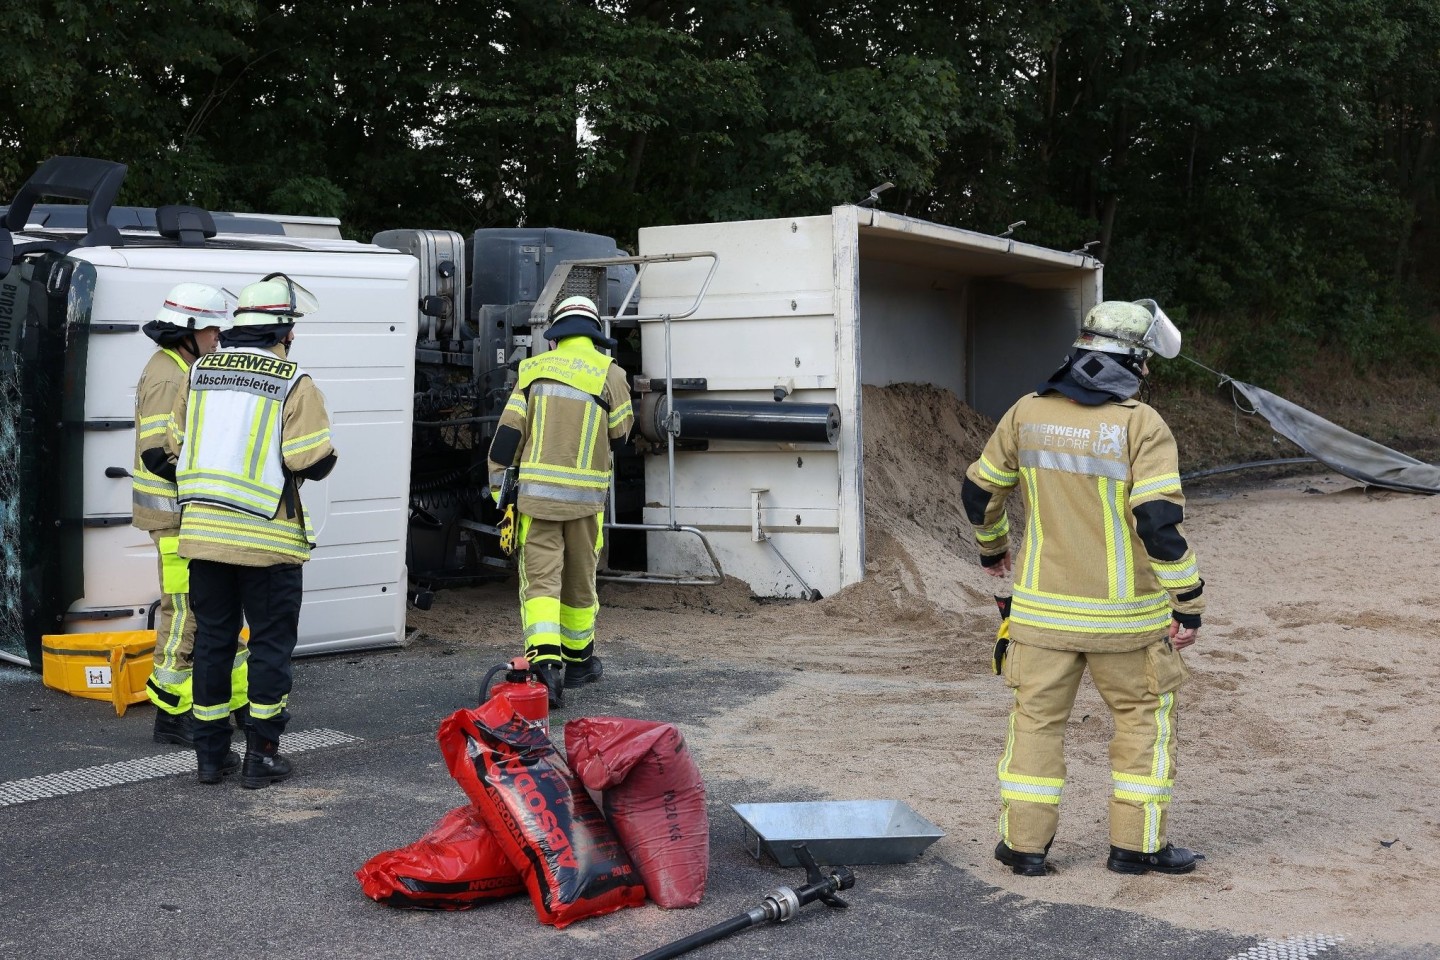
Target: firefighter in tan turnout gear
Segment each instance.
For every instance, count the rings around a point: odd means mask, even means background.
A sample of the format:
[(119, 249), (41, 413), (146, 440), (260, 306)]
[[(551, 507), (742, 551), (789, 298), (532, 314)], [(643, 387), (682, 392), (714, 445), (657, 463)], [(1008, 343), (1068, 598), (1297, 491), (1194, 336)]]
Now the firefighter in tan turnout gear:
[[(195, 625), (188, 596), (188, 562), (178, 555), (180, 517), (173, 461), (165, 450), (166, 428), (178, 397), (188, 389), (190, 367), (199, 357), (215, 351), (221, 332), (231, 326), (231, 297), (213, 286), (183, 282), (170, 290), (156, 317), (141, 330), (159, 347), (142, 371), (135, 393), (135, 458), (132, 470), (133, 526), (149, 532), (157, 548), (161, 594), (155, 623), (156, 647), (145, 692), (157, 708), (153, 736), (155, 742), (193, 747), (192, 692), (192, 655)], [(247, 702), (247, 649), (242, 641), (232, 664), (230, 709), (239, 718), (243, 718)]]
[(302, 567), (315, 541), (301, 494), (301, 481), (324, 479), (336, 463), (325, 400), (311, 378), (287, 356), (296, 320), (318, 309), (314, 296), (283, 274), (272, 274), (242, 289), (232, 328), (221, 335), (221, 348), (193, 365), (189, 390), (173, 410), (167, 446), (178, 458), (177, 477), (182, 514), (179, 553), (190, 561), (190, 595), (196, 619), (194, 690), (195, 743), (199, 781), (213, 784), (243, 765), (240, 757), (229, 749), (228, 722), (231, 697), (229, 665), (243, 617), (250, 627), (250, 716), (241, 786), (260, 789), (291, 774), (291, 763), (277, 748), (289, 717), (287, 703), (292, 684), (291, 655), (296, 644), (303, 586)]
[[(961, 495), (987, 571), (998, 577), (1014, 572), (1008, 651), (1001, 670), (1015, 697), (998, 771), (1002, 804), (995, 857), (1021, 875), (1044, 876), (1066, 774), (1062, 743), (1079, 684), (1086, 668), (1112, 714), (1109, 870), (1124, 873), (1192, 871), (1200, 855), (1167, 842), (1167, 814), (1175, 778), (1178, 689), (1189, 673), (1178, 651), (1193, 642), (1201, 624), (1203, 580), (1182, 529), (1184, 506), (1175, 441), (1156, 410), (1135, 398), (1153, 353), (1172, 359), (1180, 350), (1180, 334), (1154, 301), (1104, 301), (1088, 312), (1070, 357), (1050, 379), (1004, 414), (980, 458), (968, 468)], [(1025, 534), (1012, 563), (1005, 501), (1018, 486), (1026, 509)]]
[(487, 456), (491, 487), (504, 509), (507, 468), (519, 479), (514, 533), (526, 654), (534, 671), (547, 685), (551, 707), (562, 706), (563, 690), (599, 680), (603, 667), (594, 650), (595, 621), (599, 606), (595, 580), (611, 471), (611, 447), (625, 441), (634, 422), (625, 372), (598, 348), (614, 349), (617, 342), (604, 336), (595, 303), (578, 295), (560, 302), (545, 335), (553, 349), (521, 362), (518, 382), (506, 405)]

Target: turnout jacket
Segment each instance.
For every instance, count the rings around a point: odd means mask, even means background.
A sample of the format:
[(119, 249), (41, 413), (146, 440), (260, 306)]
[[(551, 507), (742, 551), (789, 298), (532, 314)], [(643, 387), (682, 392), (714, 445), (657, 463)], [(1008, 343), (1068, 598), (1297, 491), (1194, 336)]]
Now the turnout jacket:
[[(177, 399), (189, 389), (189, 365), (176, 350), (162, 348), (153, 354), (143, 370), (136, 388), (135, 405), (135, 452), (132, 470), (132, 523), (138, 529), (148, 531), (172, 531), (179, 527), (181, 519), (173, 470), (162, 465), (168, 423)], [(149, 458), (166, 476), (152, 472), (143, 455), (150, 450), (157, 451)]]
[(283, 344), (266, 349), (223, 348), (200, 359), (192, 366), (189, 390), (179, 394), (168, 425), (166, 449), (175, 457), (181, 514), (179, 556), (247, 566), (267, 566), (305, 562), (314, 543), (309, 517), (300, 497), (300, 479), (324, 479), (336, 460), (324, 397), (311, 378), (287, 358)]
[(562, 339), (555, 349), (520, 362), (518, 381), (505, 406), (487, 458), (491, 488), (498, 491), (506, 468), (519, 463), (517, 510), (522, 514), (547, 520), (571, 520), (603, 512), (609, 488), (612, 442), (626, 439), (635, 420), (624, 371), (583, 335)]
[(1184, 504), (1174, 438), (1156, 410), (1134, 398), (1085, 406), (1056, 393), (1023, 396), (1001, 419), (979, 459), (967, 469), (962, 498), (985, 564), (996, 562), (1010, 548), (1006, 500), (1018, 486), (1026, 509), (1025, 535), (1013, 558), (1014, 584), (1009, 633), (1017, 641), (1051, 649), (1093, 652), (1121, 652), (1140, 649), (1165, 636), (1172, 617), (1187, 626), (1199, 626), (1204, 603), (1197, 561), (1182, 531)]

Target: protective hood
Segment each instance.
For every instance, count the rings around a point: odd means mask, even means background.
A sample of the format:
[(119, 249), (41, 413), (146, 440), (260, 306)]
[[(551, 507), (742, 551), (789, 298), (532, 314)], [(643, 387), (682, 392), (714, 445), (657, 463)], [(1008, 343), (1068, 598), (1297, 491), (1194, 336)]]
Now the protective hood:
[(572, 313), (552, 323), (544, 335), (545, 339), (556, 342), (571, 336), (583, 336), (589, 338), (599, 347), (614, 351), (618, 345), (618, 341), (604, 336), (597, 321), (581, 315)]
[(141, 332), (159, 346), (166, 348), (180, 346), (193, 350), (193, 339), (194, 331), (188, 328), (177, 326), (169, 322), (157, 320), (151, 320), (142, 326)]
[(1036, 389), (1036, 393), (1058, 392), (1070, 399), (1087, 406), (1097, 406), (1103, 403), (1130, 399), (1140, 390), (1141, 378), (1109, 353), (1076, 349), (1056, 372)]
[(265, 324), (241, 325), (220, 333), (220, 345), (227, 348), (247, 347), (264, 349), (281, 343), (291, 331), (291, 325), (287, 323), (278, 323), (273, 322)]

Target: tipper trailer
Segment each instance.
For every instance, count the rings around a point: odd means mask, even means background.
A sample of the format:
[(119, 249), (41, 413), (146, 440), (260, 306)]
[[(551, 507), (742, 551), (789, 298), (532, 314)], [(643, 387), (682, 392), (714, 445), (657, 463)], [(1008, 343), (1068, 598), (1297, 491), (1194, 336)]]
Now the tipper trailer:
[(299, 323), (293, 356), (327, 395), (340, 461), (330, 479), (304, 489), (320, 541), (306, 572), (299, 652), (317, 653), (403, 643), (405, 607), (450, 584), (509, 576), (485, 485), (485, 453), (521, 360), (544, 349), (548, 310), (560, 298), (582, 292), (597, 301), (636, 390), (638, 428), (618, 459), (607, 515), (609, 546), (602, 577), (698, 584), (736, 576), (760, 596), (816, 597), (864, 578), (863, 386), (915, 382), (946, 388), (980, 412), (994, 417), (1053, 368), (1101, 291), (1102, 265), (1084, 252), (1067, 253), (848, 204), (811, 217), (643, 228), (633, 257), (606, 237), (549, 228), (384, 231), (368, 243), (341, 240), (333, 220), (170, 208), (114, 208), (125, 166), (70, 156), (45, 163), (9, 204), (0, 225), (0, 490), (5, 589), (0, 622), (0, 657), (39, 667), (42, 634), (146, 629), (152, 625), (159, 591), (150, 537), (129, 523), (135, 381), (154, 345), (140, 332), (172, 285), (189, 280), (237, 289), (269, 272), (285, 271), (318, 295), (320, 310)]

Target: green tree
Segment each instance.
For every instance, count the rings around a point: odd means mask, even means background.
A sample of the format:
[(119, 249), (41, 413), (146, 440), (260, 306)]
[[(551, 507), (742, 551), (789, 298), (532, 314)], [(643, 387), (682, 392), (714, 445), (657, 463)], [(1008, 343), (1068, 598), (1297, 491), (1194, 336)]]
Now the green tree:
[(124, 199), (172, 195), (214, 177), (219, 169), (201, 143), (204, 125), (192, 127), (193, 106), (228, 61), (244, 51), (236, 33), (255, 8), (249, 0), (171, 0), (91, 2), (84, 0), (38, 0), (6, 4), (7, 47), (0, 69), (0, 195), (10, 197), (41, 161), (57, 154), (96, 156), (130, 164)]

